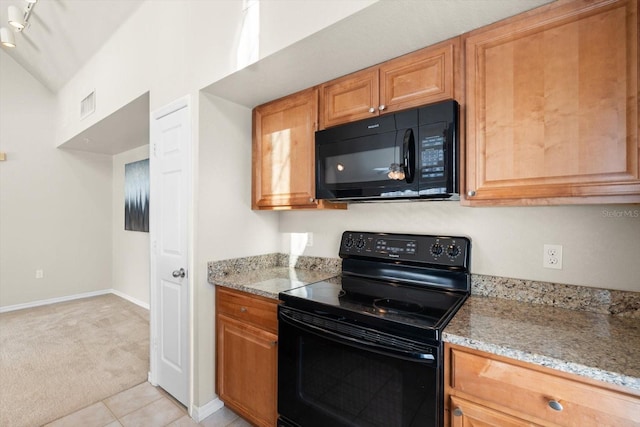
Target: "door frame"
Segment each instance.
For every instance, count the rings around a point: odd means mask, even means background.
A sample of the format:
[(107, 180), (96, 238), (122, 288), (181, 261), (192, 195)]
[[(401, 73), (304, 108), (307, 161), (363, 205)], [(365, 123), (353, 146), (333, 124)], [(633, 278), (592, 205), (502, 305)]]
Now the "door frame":
[[(186, 164), (188, 168), (187, 191), (187, 205), (189, 211), (186, 216), (187, 224), (187, 270), (188, 304), (187, 358), (189, 363), (188, 372), (188, 400), (187, 407), (189, 415), (192, 415), (194, 393), (193, 388), (194, 381), (193, 350), (193, 309), (193, 293), (194, 289), (193, 280), (193, 237), (192, 233), (193, 227), (193, 146), (193, 121), (191, 115), (191, 95), (186, 95), (150, 113), (150, 130), (154, 125), (154, 121), (183, 108), (187, 109), (188, 124), (190, 131), (190, 138), (185, 149), (187, 160)], [(152, 385), (157, 386), (158, 360), (159, 355), (158, 348), (158, 335), (159, 321), (156, 310), (159, 306), (159, 296), (157, 286), (158, 279), (157, 270), (157, 228), (158, 224), (156, 211), (153, 209), (159, 205), (152, 201), (157, 193), (155, 189), (158, 184), (157, 180), (158, 176), (155, 172), (154, 157), (156, 142), (152, 140), (150, 135), (149, 153), (150, 165), (150, 265), (150, 359), (148, 380)]]

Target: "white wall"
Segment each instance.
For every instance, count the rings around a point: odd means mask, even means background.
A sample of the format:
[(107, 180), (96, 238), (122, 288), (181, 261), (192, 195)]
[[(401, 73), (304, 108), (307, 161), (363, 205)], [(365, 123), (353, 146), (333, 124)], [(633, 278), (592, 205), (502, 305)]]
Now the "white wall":
[[(149, 1), (142, 4), (112, 37), (58, 94), (59, 121), (56, 133), (56, 145), (63, 143), (144, 93), (150, 90), (150, 109), (153, 111), (186, 94), (197, 96), (198, 90), (237, 70), (237, 52), (242, 26), (242, 0), (193, 1)], [(271, 0), (261, 2), (260, 58), (267, 56), (367, 6), (377, 0), (365, 0), (333, 1), (328, 8), (326, 2), (317, 0), (309, 1)], [(96, 89), (96, 112), (83, 120), (79, 119), (79, 103), (89, 92)]]
[[(299, 232), (314, 232), (314, 246), (307, 248), (304, 254), (336, 258), (341, 234), (344, 230), (437, 234), (468, 235), (472, 240), (471, 269), (473, 273), (612, 289), (640, 291), (640, 205), (614, 205), (476, 208), (462, 207), (456, 202), (404, 202), (398, 203), (352, 204), (347, 211), (308, 212), (282, 212), (280, 219), (280, 231), (284, 233)], [(563, 270), (553, 270), (542, 267), (543, 244), (563, 244)], [(289, 236), (284, 234), (282, 251), (287, 251), (290, 245)]]
[[(111, 288), (111, 157), (56, 149), (53, 143), (56, 124), (56, 98), (4, 52), (0, 51), (0, 151), (7, 152), (7, 160), (0, 163), (0, 306), (4, 307), (36, 301)], [(43, 269), (43, 279), (35, 279), (35, 269)]]
[[(251, 210), (251, 110), (205, 93), (200, 96), (198, 175), (198, 190), (196, 194), (197, 212), (196, 254), (194, 282), (196, 314), (195, 321), (195, 339), (198, 373), (195, 378), (197, 395), (210, 398), (215, 395), (213, 375), (214, 334), (212, 330), (214, 308), (214, 289), (207, 281), (207, 262), (245, 256), (249, 254), (273, 253), (279, 251), (278, 216), (276, 212), (256, 212)], [(204, 404), (206, 400), (198, 403)]]
[(147, 144), (135, 149), (113, 156), (112, 226), (112, 288), (140, 304), (148, 307), (149, 301), (149, 292), (150, 244), (148, 232), (129, 231), (124, 229), (124, 180), (125, 164), (149, 158), (149, 145)]

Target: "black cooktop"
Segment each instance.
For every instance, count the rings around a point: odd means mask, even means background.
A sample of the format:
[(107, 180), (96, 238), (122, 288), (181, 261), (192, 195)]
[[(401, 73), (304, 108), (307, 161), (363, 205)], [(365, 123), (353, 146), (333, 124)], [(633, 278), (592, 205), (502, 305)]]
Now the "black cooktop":
[(346, 276), (339, 276), (334, 278), (314, 283), (280, 293), (280, 299), (284, 301), (286, 305), (294, 307), (298, 304), (312, 303), (319, 304), (316, 310), (338, 313), (342, 311), (354, 314), (369, 316), (374, 320), (382, 320), (404, 324), (415, 328), (428, 329), (439, 328), (447, 318), (449, 313), (456, 309), (464, 300), (465, 295), (460, 293), (438, 291), (390, 282)]
[(463, 237), (451, 237), (378, 233), (344, 232), (341, 242), (340, 255), (343, 260), (342, 274), (334, 278), (285, 291), (278, 294), (284, 306), (319, 315), (335, 320), (401, 335), (409, 335), (415, 339), (440, 340), (442, 330), (467, 297), (470, 291), (469, 256), (470, 241)]

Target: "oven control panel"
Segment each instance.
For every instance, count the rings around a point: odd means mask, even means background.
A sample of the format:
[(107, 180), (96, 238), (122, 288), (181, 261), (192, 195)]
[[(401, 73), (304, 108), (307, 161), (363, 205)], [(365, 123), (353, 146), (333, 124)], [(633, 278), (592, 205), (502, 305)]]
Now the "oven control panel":
[(470, 239), (460, 236), (447, 236), (380, 233), (345, 231), (342, 236), (340, 248), (340, 258), (347, 258), (353, 257), (376, 260), (382, 259), (402, 262), (406, 262), (447, 267), (468, 268), (470, 253)]

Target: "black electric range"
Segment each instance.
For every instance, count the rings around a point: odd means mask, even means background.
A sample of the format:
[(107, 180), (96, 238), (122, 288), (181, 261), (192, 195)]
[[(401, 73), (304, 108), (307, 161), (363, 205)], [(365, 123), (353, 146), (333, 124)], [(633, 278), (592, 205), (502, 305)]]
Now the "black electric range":
[[(448, 236), (355, 232), (347, 231), (342, 234), (339, 253), (343, 261), (341, 274), (333, 278), (282, 292), (278, 296), (283, 303), (278, 307), (279, 325), (279, 426), (321, 427), (326, 425), (339, 426), (408, 426), (437, 427), (442, 425), (443, 409), (443, 382), (442, 331), (470, 293), (470, 239), (460, 236)], [(391, 393), (395, 396), (392, 405), (385, 400)], [(386, 409), (381, 413), (383, 401)]]

